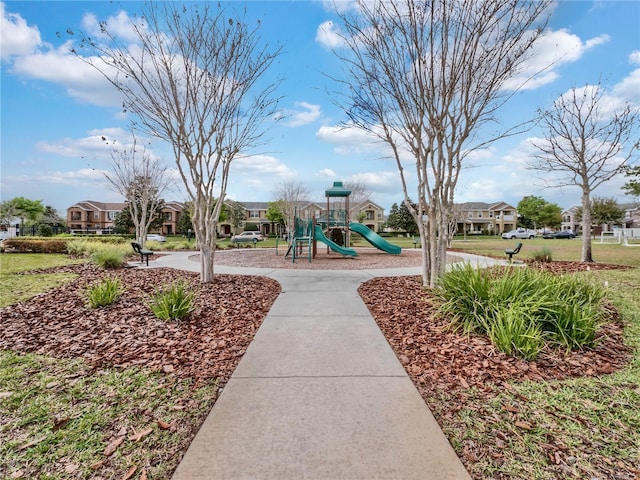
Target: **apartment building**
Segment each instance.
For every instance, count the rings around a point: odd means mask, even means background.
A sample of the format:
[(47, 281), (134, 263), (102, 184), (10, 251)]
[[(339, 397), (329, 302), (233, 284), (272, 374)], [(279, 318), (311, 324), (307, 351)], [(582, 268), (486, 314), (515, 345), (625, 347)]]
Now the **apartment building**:
[[(112, 232), (116, 215), (126, 207), (126, 203), (122, 202), (109, 203), (91, 200), (87, 200), (76, 203), (67, 209), (67, 225), (70, 232), (75, 233), (102, 234), (107, 234)], [(177, 227), (178, 219), (184, 209), (184, 204), (172, 201), (166, 203), (163, 209), (163, 225), (160, 230), (152, 233), (171, 234), (180, 233)]]
[(516, 228), (517, 224), (517, 212), (516, 208), (504, 202), (500, 202), (492, 204), (481, 202), (468, 202), (455, 205), (455, 213), (457, 225), (456, 234), (479, 234), (498, 235)]

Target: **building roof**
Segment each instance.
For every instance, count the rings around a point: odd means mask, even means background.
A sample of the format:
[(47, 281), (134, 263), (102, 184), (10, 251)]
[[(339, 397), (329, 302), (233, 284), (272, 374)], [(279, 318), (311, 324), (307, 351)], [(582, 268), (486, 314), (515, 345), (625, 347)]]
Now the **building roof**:
[(125, 208), (126, 203), (122, 202), (114, 202), (110, 203), (90, 200), (84, 200), (73, 205), (68, 209), (74, 208), (78, 208), (84, 210), (90, 210), (113, 211), (119, 211)]

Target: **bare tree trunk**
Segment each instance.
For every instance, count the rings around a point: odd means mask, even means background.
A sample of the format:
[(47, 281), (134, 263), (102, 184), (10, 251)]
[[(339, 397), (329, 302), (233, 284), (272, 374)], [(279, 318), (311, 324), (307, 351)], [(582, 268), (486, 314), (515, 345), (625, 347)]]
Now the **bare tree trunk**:
[(587, 189), (583, 189), (582, 196), (582, 239), (581, 262), (593, 262), (592, 251), (591, 226), (591, 210), (590, 193)]

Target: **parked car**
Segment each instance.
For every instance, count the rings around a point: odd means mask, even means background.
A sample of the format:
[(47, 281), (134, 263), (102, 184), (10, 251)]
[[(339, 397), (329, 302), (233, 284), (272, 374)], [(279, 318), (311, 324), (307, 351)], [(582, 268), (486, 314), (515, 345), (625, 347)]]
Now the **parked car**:
[(147, 241), (166, 242), (166, 238), (163, 236), (159, 234), (148, 234), (147, 237)]
[(533, 239), (536, 235), (536, 231), (522, 228), (517, 228), (517, 229), (506, 232), (502, 234), (502, 239)]
[(572, 239), (576, 237), (576, 235), (573, 231), (569, 230), (563, 230), (561, 231), (544, 234), (543, 237), (545, 239)]
[(241, 233), (232, 237), (231, 240), (232, 242), (237, 243), (251, 242), (255, 243), (259, 241), (263, 241), (264, 237), (261, 232), (257, 231), (245, 231)]

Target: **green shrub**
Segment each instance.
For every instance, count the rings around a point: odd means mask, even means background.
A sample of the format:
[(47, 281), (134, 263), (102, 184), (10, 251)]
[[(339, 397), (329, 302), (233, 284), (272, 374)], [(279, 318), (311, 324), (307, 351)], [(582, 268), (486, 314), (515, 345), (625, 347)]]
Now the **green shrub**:
[(569, 349), (591, 346), (595, 343), (597, 330), (603, 318), (601, 304), (604, 294), (602, 288), (582, 278), (574, 276), (561, 276), (544, 273), (534, 269), (522, 268), (494, 270), (477, 269), (467, 265), (454, 268), (444, 276), (436, 292), (442, 301), (440, 308), (441, 313), (448, 315), (467, 333), (487, 334), (501, 351), (531, 359), (535, 358), (546, 340)]
[(66, 245), (67, 241), (64, 239), (58, 239), (54, 238), (48, 239), (41, 239), (30, 237), (15, 237), (5, 240), (3, 243), (6, 251), (10, 251), (18, 253), (66, 253), (67, 249)]
[(53, 236), (53, 229), (50, 225), (46, 224), (40, 224), (38, 227), (37, 232), (38, 236), (45, 237), (49, 237)]
[(487, 325), (487, 333), (492, 342), (502, 351), (507, 354), (520, 356), (528, 360), (535, 359), (544, 345), (543, 333), (540, 328), (529, 314), (520, 307), (510, 306), (498, 310), (491, 323)]
[(157, 318), (164, 320), (179, 320), (185, 317), (194, 310), (194, 294), (190, 289), (188, 282), (180, 281), (162, 290), (157, 290), (149, 303), (150, 308)]
[(532, 257), (534, 261), (539, 262), (547, 263), (552, 261), (552, 254), (551, 250), (547, 247), (543, 247), (542, 249), (538, 250), (533, 253)]
[(87, 288), (86, 293), (90, 307), (95, 309), (112, 304), (118, 299), (122, 291), (120, 280), (117, 278), (107, 278), (100, 282)]
[(115, 268), (119, 268), (123, 266), (125, 262), (126, 255), (119, 249), (109, 248), (104, 248), (94, 252), (91, 257), (93, 262), (103, 268), (108, 269)]

